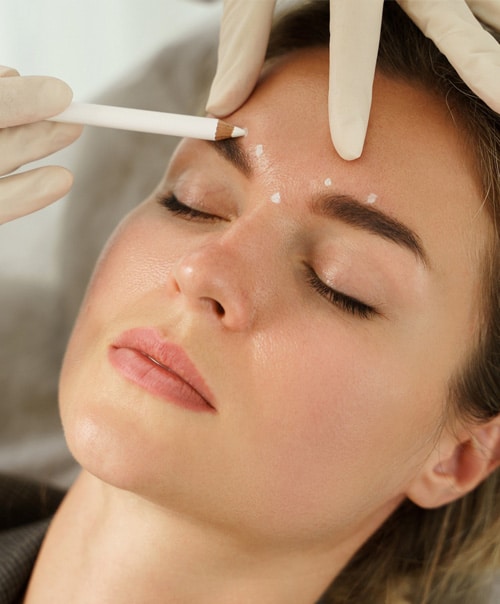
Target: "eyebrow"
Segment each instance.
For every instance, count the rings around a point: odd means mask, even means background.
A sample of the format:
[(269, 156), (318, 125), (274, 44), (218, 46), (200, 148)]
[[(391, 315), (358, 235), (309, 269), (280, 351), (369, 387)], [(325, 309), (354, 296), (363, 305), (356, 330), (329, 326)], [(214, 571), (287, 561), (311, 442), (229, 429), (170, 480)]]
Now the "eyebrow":
[(335, 219), (349, 225), (379, 236), (409, 250), (429, 269), (430, 265), (428, 256), (417, 233), (401, 222), (378, 209), (365, 204), (355, 197), (349, 195), (332, 193), (322, 196), (313, 201), (311, 208), (315, 214)]
[(253, 167), (248, 153), (242, 146), (238, 139), (230, 139), (232, 138), (215, 141), (210, 141), (209, 144), (219, 154), (247, 177), (253, 176)]
[[(363, 230), (381, 237), (411, 251), (415, 256), (425, 267), (430, 268), (429, 259), (418, 234), (400, 221), (376, 208), (365, 204), (354, 196), (337, 193), (321, 195), (312, 202), (311, 209), (314, 214), (338, 220), (350, 226)], [(238, 139), (225, 139), (208, 143), (221, 156), (247, 177), (251, 177), (254, 170), (249, 154), (242, 146)]]

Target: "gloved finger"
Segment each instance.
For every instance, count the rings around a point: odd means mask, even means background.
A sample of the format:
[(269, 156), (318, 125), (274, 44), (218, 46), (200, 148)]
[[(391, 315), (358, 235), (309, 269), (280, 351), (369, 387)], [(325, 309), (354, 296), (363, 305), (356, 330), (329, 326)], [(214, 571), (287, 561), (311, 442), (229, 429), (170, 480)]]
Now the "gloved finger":
[(22, 126), (13, 127), (0, 130), (0, 176), (10, 173), (25, 164), (47, 156), (67, 146), (76, 140), (81, 134), (83, 127), (76, 125), (42, 121)]
[(474, 14), (478, 18), (495, 29), (500, 31), (500, 2), (497, 0), (467, 0), (467, 4)]
[(419, 0), (397, 0), (404, 10), (423, 32), (428, 37), (432, 39), (436, 45), (448, 59), (465, 83), (486, 103), (495, 111), (500, 112), (500, 46), (490, 34), (482, 28), (465, 1), (455, 2), (443, 2), (436, 0), (423, 2)]
[(56, 78), (41, 76), (19, 76), (17, 77), (0, 77), (0, 128), (4, 128), (39, 121), (55, 115), (63, 111), (70, 103), (72, 99), (72, 90), (67, 84)]
[(330, 62), (329, 91), (329, 118), (332, 141), (339, 155), (346, 160), (356, 159), (361, 155), (365, 139), (371, 105), (373, 82), (379, 42), (382, 17), (383, 0), (330, 0)]
[(241, 106), (250, 95), (258, 79), (265, 57), (273, 15), (276, 0), (225, 0), (224, 4), (218, 53), (218, 65), (206, 106), (207, 111), (221, 117), (230, 114)]
[(65, 195), (71, 188), (73, 181), (73, 174), (64, 168), (56, 166), (48, 166), (2, 178), (0, 178), (0, 224), (4, 223), (42, 208)]
[(20, 75), (18, 71), (13, 68), (6, 66), (0, 65), (0, 77), (7, 77), (18, 76)]

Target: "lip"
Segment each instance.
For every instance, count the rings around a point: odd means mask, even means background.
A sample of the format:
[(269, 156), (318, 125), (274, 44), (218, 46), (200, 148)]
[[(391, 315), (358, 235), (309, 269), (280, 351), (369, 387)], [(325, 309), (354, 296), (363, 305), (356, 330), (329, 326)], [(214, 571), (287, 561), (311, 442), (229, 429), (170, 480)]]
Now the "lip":
[(213, 396), (200, 373), (181, 347), (164, 339), (160, 333), (154, 328), (136, 328), (124, 332), (110, 345), (108, 355), (111, 364), (119, 373), (129, 381), (157, 397), (193, 411), (216, 412), (213, 402)]

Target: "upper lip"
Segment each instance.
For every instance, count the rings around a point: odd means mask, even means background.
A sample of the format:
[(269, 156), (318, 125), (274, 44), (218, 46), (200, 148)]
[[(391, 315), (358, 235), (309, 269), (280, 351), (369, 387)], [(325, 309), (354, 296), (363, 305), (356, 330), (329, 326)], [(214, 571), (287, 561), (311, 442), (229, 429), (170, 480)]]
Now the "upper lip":
[(177, 376), (184, 381), (192, 388), (197, 391), (207, 404), (215, 409), (214, 397), (198, 370), (181, 346), (165, 339), (156, 328), (135, 328), (126, 331), (113, 341), (112, 346), (116, 348), (127, 348), (138, 351)]

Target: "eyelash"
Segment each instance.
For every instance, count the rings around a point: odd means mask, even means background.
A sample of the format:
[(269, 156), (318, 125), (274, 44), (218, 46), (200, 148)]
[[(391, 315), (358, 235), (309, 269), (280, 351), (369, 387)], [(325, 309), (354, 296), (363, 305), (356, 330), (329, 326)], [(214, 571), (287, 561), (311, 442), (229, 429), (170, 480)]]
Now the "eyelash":
[(318, 293), (340, 309), (353, 315), (364, 319), (368, 319), (378, 314), (374, 308), (352, 297), (337, 291), (326, 285), (309, 266), (309, 274), (307, 279), (309, 283)]
[[(307, 281), (312, 288), (329, 302), (344, 311), (360, 318), (368, 319), (379, 313), (372, 307), (367, 305), (356, 299), (341, 293), (327, 286), (317, 275), (312, 268), (308, 267), (308, 272)], [(185, 219), (190, 220), (215, 221), (221, 218), (195, 209), (182, 203), (174, 194), (158, 197), (159, 203), (169, 211), (173, 216), (180, 216)]]
[(159, 203), (175, 216), (180, 216), (185, 219), (190, 220), (216, 221), (221, 219), (219, 217), (214, 215), (197, 210), (183, 203), (172, 193), (166, 196), (160, 196), (158, 199)]

